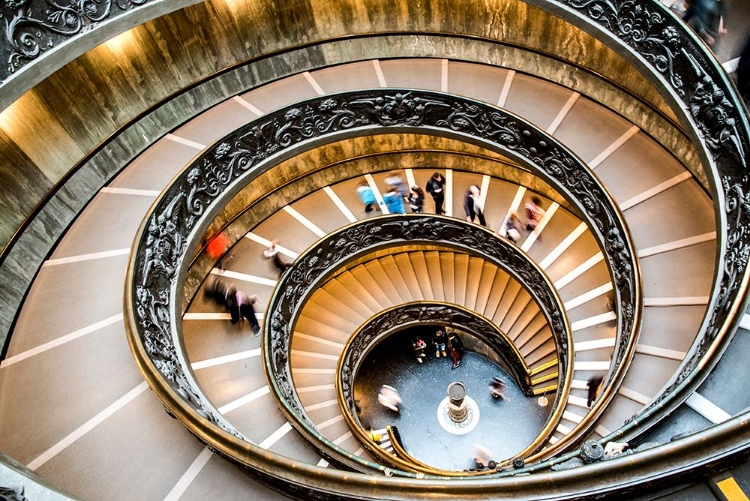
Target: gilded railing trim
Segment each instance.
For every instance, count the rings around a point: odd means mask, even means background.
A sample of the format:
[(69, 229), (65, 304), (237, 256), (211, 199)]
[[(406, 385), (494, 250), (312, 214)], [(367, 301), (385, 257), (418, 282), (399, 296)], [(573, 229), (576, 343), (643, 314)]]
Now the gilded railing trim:
[[(528, 367), (511, 339), (491, 320), (473, 311), (455, 304), (436, 301), (413, 301), (388, 308), (369, 318), (349, 337), (339, 358), (335, 383), (338, 402), (345, 420), (359, 442), (385, 463), (413, 471), (436, 476), (465, 476), (465, 472), (443, 470), (415, 460), (407, 453), (398, 455), (398, 461), (378, 447), (370, 448), (371, 441), (363, 431), (356, 410), (353, 393), (356, 376), (367, 354), (384, 339), (400, 331), (418, 325), (438, 325), (458, 329), (479, 339), (501, 355), (504, 346), (512, 351), (509, 373), (525, 393), (533, 394), (530, 384)], [(551, 413), (548, 422), (534, 441), (524, 449), (533, 451), (542, 445), (553, 432), (561, 417), (561, 412)], [(556, 398), (556, 408), (564, 407), (565, 398)], [(500, 343), (491, 339), (495, 336), (501, 339)]]
[(617, 438), (643, 432), (655, 423), (655, 419), (680, 405), (706, 377), (735, 332), (746, 304), (750, 272), (747, 265), (750, 254), (750, 205), (746, 202), (750, 186), (747, 156), (750, 151), (750, 125), (745, 107), (720, 64), (693, 31), (688, 28), (668, 9), (658, 1), (642, 3), (631, 0), (566, 0), (551, 2), (559, 6), (567, 17), (582, 17), (586, 22), (577, 24), (583, 29), (605, 37), (621, 54), (626, 53), (667, 92), (675, 110), (686, 122), (686, 129), (705, 160), (708, 182), (713, 192), (717, 231), (717, 269), (707, 311), (697, 337), (679, 371), (661, 394), (620, 429), (606, 438)]
[[(242, 184), (298, 149), (357, 134), (377, 132), (420, 132), (457, 138), (503, 152), (530, 167), (554, 187), (584, 215), (592, 232), (604, 250), (615, 284), (617, 303), (627, 306), (617, 320), (622, 348), (634, 342), (640, 315), (640, 301), (638, 268), (624, 224), (609, 195), (580, 161), (553, 138), (512, 114), (468, 99), (431, 92), (391, 89), (378, 89), (321, 97), (266, 115), (231, 134), (201, 154), (157, 200), (151, 213), (141, 225), (129, 265), (126, 298), (127, 326), (134, 353), (144, 374), (168, 406), (187, 423), (194, 433), (210, 444), (226, 443), (225, 437), (233, 436), (240, 441), (239, 433), (224, 420), (200, 391), (186, 362), (178, 324), (173, 322), (181, 308), (180, 288), (186, 262), (208, 222), (211, 205), (232, 196)], [(627, 349), (616, 349), (615, 364), (622, 368)], [(566, 382), (560, 394), (567, 394), (571, 372), (567, 371)], [(242, 455), (251, 454), (247, 446), (237, 449)], [(238, 459), (249, 466), (253, 461)], [(283, 366), (284, 359), (273, 361)]]
[[(421, 214), (401, 214), (375, 217), (352, 223), (330, 233), (309, 248), (296, 259), (294, 267), (280, 279), (267, 309), (263, 350), (266, 373), (272, 393), (292, 424), (306, 437), (319, 442), (318, 447), (334, 457), (354, 460), (358, 459), (321, 436), (306, 413), (292, 383), (291, 346), (297, 317), (304, 311), (305, 303), (319, 287), (343, 268), (364, 256), (395, 247), (400, 249), (405, 246), (436, 245), (481, 257), (500, 267), (524, 287), (540, 308), (550, 326), (557, 349), (562, 391), (557, 393), (553, 412), (537, 438), (519, 454), (525, 456), (538, 449), (554, 430), (562, 416), (572, 378), (573, 358), (569, 352), (572, 347), (572, 333), (562, 303), (552, 283), (542, 270), (517, 247), (506, 240), (498, 238), (490, 231), (480, 226), (450, 217)], [(343, 356), (352, 353), (351, 344), (365, 342), (359, 328), (350, 338), (343, 352)], [(375, 322), (410, 305), (399, 305), (373, 317)], [(342, 382), (342, 375), (337, 381), (339, 392), (345, 393), (349, 385)], [(340, 358), (339, 370), (354, 369)], [(353, 400), (339, 393), (342, 402)], [(352, 419), (351, 409), (344, 415)], [(440, 473), (447, 476), (453, 473)]]

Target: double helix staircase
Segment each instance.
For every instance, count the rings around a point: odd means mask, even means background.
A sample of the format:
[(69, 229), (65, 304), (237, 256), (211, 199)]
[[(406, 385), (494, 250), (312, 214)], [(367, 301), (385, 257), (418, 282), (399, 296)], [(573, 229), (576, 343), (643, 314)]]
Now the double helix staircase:
[[(40, 270), (19, 314), (7, 355), (0, 368), (2, 388), (0, 448), (62, 489), (86, 498), (199, 498), (206, 493), (239, 493), (272, 500), (278, 495), (195, 440), (178, 422), (169, 418), (132, 363), (122, 324), (122, 286), (130, 243), (156, 194), (206, 145), (220, 139), (234, 123), (252, 120), (251, 108), (270, 110), (264, 97), (275, 95), (277, 108), (311, 96), (311, 82), (329, 82), (348, 68), (344, 65), (293, 76), (240, 95), (204, 113), (153, 144), (90, 202)], [(715, 217), (711, 199), (687, 169), (647, 134), (603, 106), (547, 81), (493, 67), (447, 61), (448, 91), (497, 104), (498, 94), (505, 93), (501, 106), (545, 128), (589, 165), (617, 203), (632, 235), (642, 275), (644, 312), (634, 357), (620, 386), (587, 438), (604, 438), (659, 396), (687, 358), (703, 320), (715, 272)], [(533, 387), (539, 394), (550, 390), (556, 355), (549, 329), (526, 290), (499, 267), (463, 252), (437, 250), (407, 250), (366, 260), (330, 278), (305, 304), (292, 337), (290, 362), (296, 391), (316, 429), (331, 442), (354, 454), (370, 458), (342, 420), (334, 385), (338, 357), (350, 336), (373, 314), (396, 305), (416, 301), (436, 301), (460, 305), (490, 320), (513, 341), (530, 370), (538, 369)], [(587, 417), (586, 382), (593, 375), (605, 375), (612, 367), (618, 305), (612, 303), (612, 279), (590, 231), (574, 211), (540, 193), (547, 213), (536, 234), (527, 235), (517, 244), (547, 275), (563, 301), (573, 333), (574, 371), (562, 418), (547, 445), (563, 441)], [(224, 418), (254, 445), (305, 464), (335, 468), (291, 426), (272, 396), (263, 369), (261, 342), (245, 324), (231, 325), (228, 314), (197, 290), (181, 320), (185, 351), (199, 385)], [(279, 276), (261, 252), (275, 239), (281, 254), (291, 261), (333, 230), (375, 215), (366, 213), (354, 193), (361, 182), (383, 190), (386, 171), (334, 181), (289, 198), (237, 241), (223, 267), (210, 273), (260, 297), (258, 315), (262, 318)], [(429, 167), (417, 161), (397, 173), (422, 187), (435, 169), (448, 178), (447, 215), (462, 218), (463, 191), (472, 183), (482, 187), (489, 228), (501, 231), (503, 221), (541, 184), (530, 175), (523, 177), (524, 183), (452, 165)], [(389, 86), (441, 90), (434, 78), (437, 58), (353, 63), (351, 69), (362, 74), (361, 86), (368, 87), (377, 66)], [(347, 90), (359, 89), (360, 80), (346, 79)]]

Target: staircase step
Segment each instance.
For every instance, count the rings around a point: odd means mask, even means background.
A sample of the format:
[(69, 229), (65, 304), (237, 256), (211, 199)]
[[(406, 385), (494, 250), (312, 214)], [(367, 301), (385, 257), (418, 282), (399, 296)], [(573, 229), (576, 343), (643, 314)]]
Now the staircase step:
[(533, 321), (513, 340), (516, 346), (520, 348), (527, 344), (533, 338), (538, 335), (545, 335), (540, 333), (548, 324), (546, 318), (540, 310)]
[(439, 252), (439, 259), (443, 283), (444, 299), (446, 302), (455, 303), (455, 283), (454, 264), (455, 254), (451, 252)]
[(503, 332), (510, 332), (531, 302), (531, 297), (524, 287), (519, 287), (518, 292), (506, 314), (500, 327)]
[(360, 265), (349, 270), (354, 278), (364, 287), (366, 286), (369, 293), (377, 302), (378, 306), (378, 311), (385, 309), (391, 304), (391, 300), (378, 282), (373, 277), (364, 265)]
[(480, 278), (476, 293), (475, 311), (479, 312), (490, 319), (494, 314), (494, 308), (491, 314), (488, 315), (487, 307), (491, 292), (492, 292), (495, 287), (495, 277), (498, 269), (495, 265), (483, 261), (482, 264)]
[(337, 276), (334, 281), (338, 283), (344, 290), (336, 291), (337, 284), (332, 292), (338, 296), (339, 292), (343, 294), (347, 293), (365, 306), (361, 312), (366, 312), (371, 316), (380, 311), (381, 305), (371, 292), (373, 288), (371, 282), (365, 285), (354, 275), (349, 271), (345, 271)]
[(511, 339), (516, 338), (528, 328), (541, 314), (538, 304), (531, 299), (527, 304), (523, 311), (511, 328), (506, 333)]
[(364, 264), (364, 266), (376, 282), (380, 288), (386, 295), (388, 299), (387, 305), (383, 306), (389, 307), (404, 301), (396, 288), (387, 271), (384, 269), (379, 260), (373, 260)]
[(492, 318), (493, 322), (497, 325), (501, 325), (504, 321), (521, 290), (520, 284), (514, 280), (510, 280), (504, 290), (503, 295)]
[(345, 302), (348, 308), (357, 313), (364, 320), (370, 317), (377, 312), (377, 304), (364, 286), (354, 279), (347, 272), (347, 285), (345, 285), (342, 274), (326, 283), (323, 289), (330, 293), (334, 297)]
[(350, 332), (357, 327), (368, 318), (366, 313), (357, 310), (357, 303), (348, 301), (349, 295), (345, 290), (338, 290), (344, 294), (340, 297), (334, 296), (327, 288), (319, 288), (312, 295), (303, 308), (302, 313), (309, 317), (315, 318), (319, 318), (323, 321), (328, 322), (331, 326), (340, 330)]
[(466, 254), (455, 254), (453, 267), (454, 269), (454, 302), (459, 305), (466, 306), (467, 284), (469, 277), (469, 256)]
[(400, 275), (406, 284), (411, 294), (412, 300), (423, 300), (425, 297), (422, 289), (422, 285), (415, 272), (415, 270), (410, 257), (410, 253), (400, 253), (393, 256)]
[(431, 284), (432, 280), (429, 273), (424, 253), (425, 252), (412, 252), (408, 253), (411, 264), (423, 295), (422, 297), (426, 300), (435, 300), (435, 296)]
[(296, 388), (298, 394), (303, 407), (307, 408), (309, 406), (319, 404), (322, 402), (327, 402), (332, 400), (336, 401), (337, 395), (334, 384), (328, 385), (321, 385), (317, 387), (311, 387), (314, 388), (326, 388), (313, 391), (304, 391), (304, 388)]
[(342, 342), (336, 342), (316, 336), (304, 333), (296, 329), (293, 335), (292, 344), (292, 349), (295, 349), (305, 351), (314, 351), (331, 355), (336, 355), (340, 354), (346, 344)]
[(433, 294), (436, 301), (445, 301), (444, 286), (442, 273), (440, 263), (440, 257), (438, 252), (434, 251), (424, 252), (425, 261), (427, 266), (428, 274), (430, 278), (430, 283)]
[(326, 385), (334, 383), (336, 370), (335, 368), (300, 368), (298, 369), (292, 368), (292, 376), (295, 387), (309, 387)]
[(398, 294), (401, 300), (400, 302), (409, 302), (414, 300), (411, 290), (415, 288), (416, 284), (407, 284), (401, 270), (392, 255), (381, 257), (378, 261), (390, 280)]
[[(300, 332), (310, 336), (337, 343), (344, 344), (354, 331), (353, 329), (343, 330), (333, 328), (319, 316), (311, 317), (305, 314), (299, 316), (298, 320), (295, 326), (295, 332)], [(310, 314), (315, 314), (311, 310)]]
[[(361, 323), (358, 319), (359, 315), (355, 316), (350, 310), (336, 309), (332, 310), (322, 306), (316, 302), (308, 301), (302, 310), (301, 317), (311, 320), (323, 325), (325, 329), (347, 336), (356, 330)], [(311, 332), (310, 329), (300, 327), (300, 329), (311, 334), (317, 334), (317, 332)], [(339, 312), (349, 315), (349, 318), (342, 317)], [(323, 291), (319, 290), (312, 296), (314, 297)], [(340, 338), (325, 337), (334, 340), (339, 340)], [(331, 307), (334, 306), (329, 303), (327, 306)]]
[(506, 289), (511, 280), (508, 274), (496, 267), (496, 272), (489, 291), (489, 295), (486, 300), (486, 305), (484, 311), (484, 316), (487, 318), (492, 320), (496, 314)]
[[(540, 361), (545, 360), (551, 356), (556, 356), (556, 346), (554, 341), (551, 336), (546, 339), (539, 337), (539, 341), (544, 341), (529, 351), (521, 350), (528, 365), (532, 365)], [(525, 348), (530, 348), (535, 344), (530, 342)]]
[(484, 260), (476, 257), (470, 257), (468, 261), (468, 265), (465, 296), (463, 303), (465, 307), (471, 310), (477, 311), (477, 298), (482, 277)]

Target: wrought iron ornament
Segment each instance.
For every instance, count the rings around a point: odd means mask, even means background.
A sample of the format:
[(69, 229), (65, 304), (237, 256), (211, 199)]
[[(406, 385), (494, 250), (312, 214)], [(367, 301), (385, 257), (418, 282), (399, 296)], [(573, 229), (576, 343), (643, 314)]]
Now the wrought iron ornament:
[(28, 499), (24, 494), (24, 487), (22, 486), (10, 487), (0, 486), (0, 501), (27, 501)]
[(136, 6), (144, 5), (148, 0), (70, 0), (62, 2), (55, 0), (6, 0), (0, 9), (0, 15), (4, 22), (4, 36), (3, 51), (5, 55), (6, 65), (4, 70), (0, 75), (3, 81), (17, 70), (40, 57), (47, 51), (67, 42), (71, 42), (76, 36), (97, 28), (100, 23), (122, 14)]
[(496, 238), (486, 229), (459, 220), (412, 214), (387, 216), (368, 219), (330, 234), (297, 259), (293, 268), (280, 280), (275, 294), (267, 310), (271, 316), (266, 342), (271, 364), (270, 371), (282, 400), (290, 407), (296, 417), (311, 424), (294, 389), (289, 361), (291, 340), (295, 322), (307, 298), (322, 284), (324, 280), (347, 262), (366, 254), (392, 246), (403, 245), (443, 244), (490, 260), (507, 271), (526, 287), (545, 313), (554, 337), (561, 363), (566, 367), (568, 356), (568, 340), (570, 335), (566, 330), (561, 307), (551, 286), (544, 276), (515, 246)]
[(665, 7), (657, 2), (644, 2), (637, 0), (568, 0), (563, 3), (608, 31), (641, 57), (656, 72), (662, 75), (676, 93), (684, 100), (686, 107), (706, 145), (716, 157), (726, 154), (731, 155), (743, 168), (747, 167), (748, 138), (740, 133), (741, 120), (738, 107), (729, 100), (725, 87), (726, 83), (716, 62), (707, 57), (705, 50), (700, 50), (696, 44), (696, 37), (684, 26), (676, 23), (675, 17), (665, 14)]
[[(618, 318), (619, 348), (614, 355), (614, 364), (618, 367), (635, 328), (639, 298), (635, 262), (623, 223), (607, 193), (579, 160), (551, 137), (510, 113), (466, 99), (424, 91), (401, 91), (380, 89), (317, 99), (272, 113), (234, 132), (205, 152), (169, 187), (156, 204), (139, 244), (135, 262), (132, 294), (141, 341), (154, 366), (184, 402), (210, 421), (235, 434), (202, 395), (185, 364), (179, 360), (179, 328), (171, 326), (175, 306), (171, 295), (176, 287), (191, 232), (230, 185), (248, 183), (281, 152), (310, 140), (356, 133), (366, 130), (417, 130), (440, 135), (456, 135), (467, 140), (477, 140), (516, 156), (532, 166), (574, 205), (578, 206), (603, 251), (612, 276), (621, 313)], [(346, 229), (338, 241), (327, 240), (314, 255), (308, 255), (291, 270), (291, 277), (303, 281), (314, 272), (372, 242), (398, 238), (454, 241), (495, 258), (516, 259), (501, 246), (490, 244), (484, 235), (473, 234), (457, 223), (431, 221), (418, 225), (390, 221), (377, 228), (356, 226)], [(273, 335), (269, 340), (274, 366), (280, 368), (288, 365), (289, 311), (273, 311), (270, 318)], [(290, 381), (280, 381), (280, 389), (296, 414), (299, 410)], [(288, 304), (293, 305), (303, 297), (303, 290), (287, 287), (283, 292)], [(562, 350), (566, 342), (559, 335), (562, 318), (551, 318), (550, 322)], [(531, 276), (520, 263), (517, 271), (519, 281), (533, 283)]]
[[(352, 416), (357, 416), (353, 395), (356, 373), (367, 353), (371, 351), (374, 343), (379, 343), (382, 339), (409, 325), (423, 324), (438, 325), (458, 329), (480, 339), (494, 350), (505, 361), (519, 388), (530, 390), (526, 375), (525, 362), (512, 356), (514, 351), (509, 347), (510, 341), (497, 332), (499, 328), (486, 319), (463, 309), (446, 304), (417, 302), (408, 304), (385, 311), (371, 319), (355, 333), (355, 336), (342, 356), (341, 368), (338, 378), (344, 400), (344, 405), (349, 409)], [(567, 353), (561, 358), (566, 361)]]

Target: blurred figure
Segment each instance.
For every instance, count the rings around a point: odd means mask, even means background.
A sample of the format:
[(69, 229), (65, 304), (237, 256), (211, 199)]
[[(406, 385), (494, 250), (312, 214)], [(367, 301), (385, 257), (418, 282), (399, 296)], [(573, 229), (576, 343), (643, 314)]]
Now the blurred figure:
[(506, 238), (510, 241), (515, 244), (520, 240), (521, 236), (520, 232), (521, 228), (521, 224), (520, 220), (515, 212), (512, 212), (508, 218), (505, 223), (506, 234)]
[(390, 187), (387, 193), (383, 197), (385, 203), (390, 213), (397, 214), (403, 214), (407, 211), (405, 209), (404, 198), (398, 190), (394, 187)]
[(287, 269), (293, 266), (293, 262), (289, 262), (284, 260), (279, 254), (278, 250), (276, 247), (276, 242), (275, 239), (267, 249), (263, 251), (263, 256), (268, 259), (271, 260), (279, 275), (283, 274)]
[(474, 461), (476, 465), (476, 470), (482, 470), (486, 467), (493, 468), (496, 466), (496, 462), (492, 459), (494, 455), (489, 449), (478, 444), (474, 444)]
[(217, 266), (221, 271), (225, 271), (225, 262), (231, 261), (234, 257), (231, 253), (225, 257), (224, 255), (231, 246), (231, 242), (224, 232), (222, 231), (213, 236), (211, 239), (206, 242), (204, 237), (202, 244), (204, 247), (206, 252), (213, 261), (217, 263)]
[(424, 193), (419, 186), (415, 185), (411, 187), (410, 192), (408, 198), (408, 202), (412, 213), (423, 213), (424, 199)]
[(526, 230), (530, 232), (534, 232), (545, 213), (541, 206), (541, 200), (538, 196), (533, 196), (527, 200), (524, 205), (524, 210), (526, 218)]
[(481, 191), (479, 187), (475, 185), (471, 185), (466, 192), (464, 196), (464, 201), (463, 205), (467, 221), (472, 222), (477, 219), (482, 226), (486, 226), (486, 221), (483, 212), (483, 208), (481, 202)]
[(258, 295), (248, 295), (241, 291), (237, 291), (236, 296), (236, 300), (238, 311), (239, 320), (245, 319), (249, 322), (256, 336), (260, 335), (261, 328), (256, 316), (256, 312), (254, 306), (259, 300)]
[(588, 392), (587, 407), (590, 408), (597, 397), (600, 391), (603, 380), (603, 375), (595, 375), (590, 377), (587, 383)]
[(710, 46), (714, 45), (717, 39), (727, 33), (724, 23), (724, 10), (725, 5), (722, 0), (692, 0), (689, 5), (682, 19), (689, 26)]
[(426, 342), (419, 336), (415, 337), (412, 342), (412, 347), (415, 355), (417, 359), (418, 363), (423, 363), (423, 359), (427, 357), (425, 352), (426, 348)]
[(490, 393), (493, 399), (501, 399), (505, 401), (510, 401), (505, 394), (507, 385), (500, 377), (494, 377), (490, 382), (489, 387)]
[(237, 303), (237, 290), (235, 284), (229, 284), (226, 290), (225, 295), (225, 306), (227, 310), (230, 314), (232, 325), (237, 324), (240, 320), (239, 311), (239, 307)]
[(383, 385), (380, 389), (378, 396), (378, 402), (385, 407), (393, 411), (399, 414), (400, 410), (399, 406), (402, 404), (402, 401), (397, 390), (389, 385)]
[(394, 189), (400, 194), (402, 198), (406, 198), (408, 195), (408, 187), (406, 183), (398, 171), (391, 171), (387, 176), (384, 181), (389, 189)]
[(239, 291), (233, 283), (224, 281), (212, 275), (207, 278), (204, 290), (205, 295), (224, 307), (229, 312), (232, 325), (236, 324), (244, 319), (248, 320), (256, 336), (260, 335), (260, 326), (255, 314), (253, 305), (260, 300), (257, 295), (248, 296), (245, 292)]
[(378, 205), (372, 189), (365, 183), (363, 183), (358, 186), (356, 190), (359, 197), (362, 202), (367, 213), (371, 212), (378, 207)]
[(445, 186), (445, 179), (439, 172), (435, 172), (428, 181), (426, 185), (426, 190), (433, 198), (435, 205), (435, 213), (439, 215), (444, 213), (443, 207), (445, 192), (444, 194)]
[(214, 275), (209, 275), (206, 280), (206, 284), (204, 290), (204, 294), (220, 305), (225, 306), (226, 302), (226, 293), (229, 282), (225, 282), (224, 280), (220, 279)]

